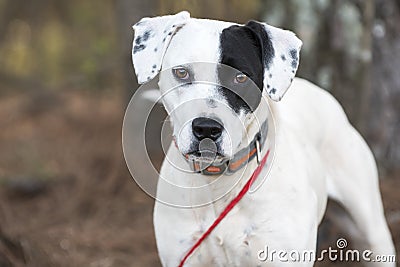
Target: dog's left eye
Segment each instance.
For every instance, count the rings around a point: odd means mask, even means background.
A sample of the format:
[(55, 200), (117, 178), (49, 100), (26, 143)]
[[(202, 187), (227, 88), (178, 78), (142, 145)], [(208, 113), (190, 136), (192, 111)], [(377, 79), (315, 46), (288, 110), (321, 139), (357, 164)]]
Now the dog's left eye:
[(186, 69), (182, 67), (177, 67), (179, 68), (174, 68), (173, 71), (174, 76), (178, 78), (179, 79), (183, 80), (187, 80), (189, 77), (189, 73)]
[(246, 74), (240, 73), (236, 75), (235, 78), (234, 82), (237, 83), (245, 83), (248, 79), (249, 78), (245, 75)]

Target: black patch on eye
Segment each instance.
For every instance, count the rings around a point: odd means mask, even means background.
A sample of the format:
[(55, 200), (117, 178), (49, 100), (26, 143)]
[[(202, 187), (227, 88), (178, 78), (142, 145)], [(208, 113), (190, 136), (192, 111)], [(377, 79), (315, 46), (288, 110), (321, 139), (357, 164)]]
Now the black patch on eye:
[(146, 46), (142, 44), (138, 44), (134, 46), (133, 51), (134, 54), (145, 49), (146, 47)]
[(256, 21), (250, 21), (244, 26), (246, 26), (252, 29), (253, 31), (257, 36), (260, 43), (261, 50), (265, 68), (269, 69), (270, 65), (272, 62), (272, 60), (275, 56), (275, 51), (270, 37), (262, 24)]
[(252, 80), (245, 84), (240, 84), (230, 83), (234, 78), (237, 73), (233, 73), (233, 71), (226, 70), (226, 68), (220, 67), (218, 72), (220, 83), (225, 86), (219, 87), (231, 108), (238, 113), (242, 109), (248, 112), (253, 112), (258, 106), (261, 100), (263, 87), (264, 72), (265, 68), (269, 68), (275, 53), (271, 40), (264, 28), (259, 22), (251, 21), (243, 26), (234, 25), (227, 28), (222, 31), (220, 38), (221, 55), (220, 62), (240, 71), (248, 76)]

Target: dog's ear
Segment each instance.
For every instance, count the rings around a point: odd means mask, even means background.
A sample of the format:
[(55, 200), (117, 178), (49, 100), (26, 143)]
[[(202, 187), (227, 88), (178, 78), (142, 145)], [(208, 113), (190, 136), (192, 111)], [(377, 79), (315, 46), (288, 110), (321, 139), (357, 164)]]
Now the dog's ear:
[(254, 21), (250, 21), (245, 25), (248, 27), (255, 33), (259, 40), (264, 64), (264, 88), (271, 99), (279, 102), (291, 84), (292, 81), (295, 76), (299, 62), (299, 54), (302, 43), (300, 39), (296, 37), (293, 32), (277, 28), (264, 23)]
[(132, 60), (139, 84), (142, 84), (152, 79), (157, 75), (161, 68), (163, 58), (167, 48), (175, 32), (187, 22), (190, 18), (190, 14), (186, 11), (182, 11), (182, 12), (172, 15), (150, 18), (143, 18), (133, 26), (134, 32), (135, 30), (132, 51)]

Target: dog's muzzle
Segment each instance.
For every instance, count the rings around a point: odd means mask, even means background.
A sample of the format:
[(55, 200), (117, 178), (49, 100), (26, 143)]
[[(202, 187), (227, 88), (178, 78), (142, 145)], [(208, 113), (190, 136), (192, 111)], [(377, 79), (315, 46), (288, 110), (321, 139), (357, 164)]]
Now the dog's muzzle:
[[(231, 159), (227, 159), (218, 154), (215, 142), (219, 137), (223, 129), (222, 125), (214, 120), (211, 119), (213, 122), (199, 118), (199, 121), (191, 124), (202, 128), (204, 129), (196, 129), (198, 136), (202, 137), (199, 143), (199, 148), (195, 155), (192, 154), (194, 153), (183, 155), (193, 171), (205, 175), (215, 175), (224, 174), (229, 175), (234, 173), (244, 167), (249, 162), (255, 158), (256, 158), (259, 163), (261, 159), (261, 151), (265, 142), (268, 130), (268, 125), (266, 120), (261, 126), (260, 129), (248, 146), (238, 151)], [(176, 142), (174, 138), (175, 146), (177, 147)]]

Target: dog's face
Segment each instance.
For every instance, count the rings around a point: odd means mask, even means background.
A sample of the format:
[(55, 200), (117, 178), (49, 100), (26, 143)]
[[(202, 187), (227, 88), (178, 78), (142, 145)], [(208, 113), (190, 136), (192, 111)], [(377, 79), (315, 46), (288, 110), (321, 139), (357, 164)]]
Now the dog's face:
[(230, 159), (240, 147), (248, 144), (258, 130), (261, 123), (267, 119), (268, 111), (262, 98), (269, 96), (272, 100), (279, 101), (287, 90), (297, 70), (301, 42), (293, 33), (272, 27), (268, 25), (252, 21), (244, 25), (212, 20), (192, 19), (186, 11), (175, 15), (143, 19), (134, 26), (135, 34), (132, 56), (139, 83), (145, 83), (159, 74), (159, 86), (163, 96), (162, 100), (172, 121), (175, 141), (182, 154), (195, 158), (202, 157), (201, 148), (202, 143), (209, 147), (211, 142), (218, 160)]

